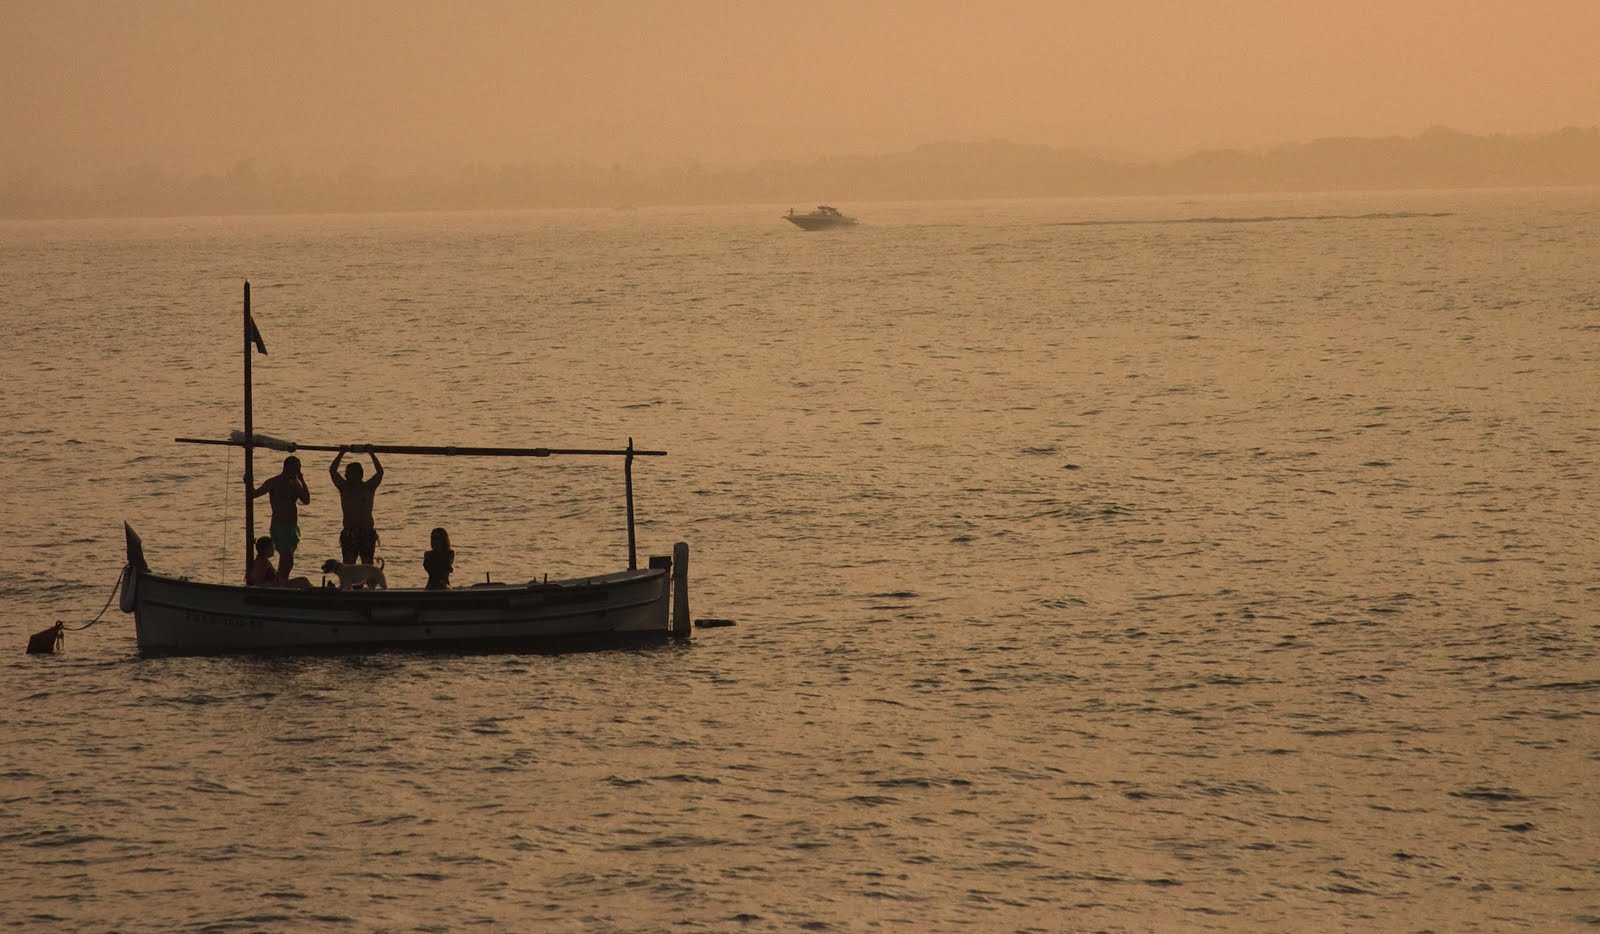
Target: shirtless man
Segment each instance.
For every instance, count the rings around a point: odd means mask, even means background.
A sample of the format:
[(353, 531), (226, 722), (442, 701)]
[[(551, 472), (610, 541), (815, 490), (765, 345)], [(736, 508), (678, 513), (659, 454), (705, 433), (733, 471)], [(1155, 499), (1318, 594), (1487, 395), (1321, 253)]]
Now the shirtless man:
[(344, 564), (354, 564), (358, 558), (362, 564), (373, 565), (375, 548), (379, 540), (373, 517), (373, 502), (376, 489), (383, 479), (384, 470), (375, 453), (368, 451), (374, 467), (374, 474), (370, 480), (363, 480), (363, 467), (354, 463), (347, 466), (344, 477), (339, 476), (338, 466), (350, 448), (342, 445), (340, 451), (329, 467), (330, 477), (340, 494), (344, 526), (339, 539)]
[(252, 498), (268, 495), (271, 508), (270, 537), (281, 556), (277, 574), (282, 579), (287, 580), (294, 564), (294, 556), (300, 537), (298, 526), (298, 504), (309, 504), (310, 494), (302, 473), (300, 460), (293, 455), (284, 459), (282, 472), (249, 492)]

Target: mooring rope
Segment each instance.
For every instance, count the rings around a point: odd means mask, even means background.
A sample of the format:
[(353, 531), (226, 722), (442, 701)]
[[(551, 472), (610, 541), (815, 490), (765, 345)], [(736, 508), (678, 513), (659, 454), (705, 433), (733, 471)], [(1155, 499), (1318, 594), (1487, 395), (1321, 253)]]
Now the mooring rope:
[(57, 619), (57, 625), (62, 627), (66, 631), (80, 631), (86, 629), (100, 621), (106, 611), (116, 597), (129, 572), (129, 568), (125, 566), (120, 573), (105, 604), (97, 615), (88, 622), (80, 626), (67, 626), (64, 621)]

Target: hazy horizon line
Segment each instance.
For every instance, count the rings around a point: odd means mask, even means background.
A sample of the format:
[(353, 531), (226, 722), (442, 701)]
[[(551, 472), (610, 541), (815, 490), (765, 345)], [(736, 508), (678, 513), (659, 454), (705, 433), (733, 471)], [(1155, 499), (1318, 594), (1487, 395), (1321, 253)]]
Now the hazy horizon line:
[(218, 159), (211, 169), (182, 170), (152, 159), (134, 159), (108, 169), (65, 171), (56, 177), (34, 161), (22, 161), (0, 168), (0, 178), (32, 175), (54, 183), (105, 180), (137, 170), (153, 169), (191, 178), (219, 175), (251, 163), (258, 168), (285, 169), (311, 177), (325, 177), (354, 171), (383, 173), (387, 177), (435, 177), (442, 172), (539, 166), (578, 168), (626, 168), (644, 171), (695, 169), (724, 172), (753, 169), (768, 166), (798, 166), (824, 164), (835, 160), (872, 159), (914, 154), (942, 147), (1006, 146), (1067, 155), (1084, 156), (1120, 165), (1148, 167), (1167, 165), (1207, 154), (1265, 155), (1287, 148), (1339, 142), (1374, 142), (1420, 140), (1433, 136), (1491, 140), (1531, 140), (1572, 132), (1600, 132), (1600, 125), (1566, 125), (1528, 133), (1474, 132), (1436, 123), (1414, 134), (1352, 135), (1323, 135), (1251, 145), (1195, 146), (1161, 152), (1136, 152), (1123, 147), (1090, 144), (1062, 145), (1001, 136), (934, 138), (905, 149), (838, 150), (799, 158), (767, 157), (721, 160), (692, 155), (671, 155), (652, 160), (638, 157), (538, 157), (490, 159), (461, 157), (453, 161), (437, 160), (428, 168), (383, 164), (377, 159), (356, 158), (325, 168), (308, 168), (291, 158), (251, 154)]
[(1569, 126), (1538, 133), (1477, 135), (1437, 126), (1414, 136), (1331, 137), (1252, 148), (1201, 148), (1161, 161), (1125, 161), (1099, 152), (994, 138), (984, 141), (935, 141), (895, 152), (822, 156), (807, 160), (769, 160), (722, 168), (692, 160), (654, 167), (569, 160), (491, 164), (473, 161), (433, 171), (396, 170), (365, 163), (314, 173), (248, 156), (222, 172), (180, 173), (148, 163), (130, 165), (87, 181), (62, 181), (31, 169), (0, 175), (0, 218), (47, 218), (382, 212), (784, 203), (819, 197), (832, 202), (959, 200), (978, 198), (1236, 194), (1278, 192), (1586, 186), (1600, 184), (1600, 127)]

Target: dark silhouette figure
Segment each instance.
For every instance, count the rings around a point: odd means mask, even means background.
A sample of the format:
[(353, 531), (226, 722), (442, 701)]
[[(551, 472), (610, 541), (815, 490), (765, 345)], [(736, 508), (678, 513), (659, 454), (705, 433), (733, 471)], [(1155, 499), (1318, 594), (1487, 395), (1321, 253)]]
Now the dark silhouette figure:
[(373, 504), (375, 492), (384, 477), (384, 470), (375, 453), (368, 451), (374, 467), (374, 474), (370, 480), (363, 480), (363, 467), (354, 463), (347, 466), (343, 478), (338, 474), (338, 466), (351, 447), (342, 447), (329, 468), (330, 476), (341, 497), (343, 520), (340, 542), (343, 564), (355, 564), (358, 558), (361, 564), (372, 564), (379, 539), (373, 519)]
[(284, 459), (282, 473), (263, 482), (257, 489), (250, 489), (248, 479), (245, 484), (252, 498), (268, 495), (271, 508), (270, 539), (281, 556), (277, 573), (280, 578), (287, 579), (293, 568), (295, 554), (300, 538), (298, 526), (298, 504), (309, 504), (310, 494), (302, 473), (300, 460), (293, 455)]
[(443, 527), (432, 529), (430, 540), (430, 550), (425, 553), (423, 560), (424, 567), (428, 574), (426, 589), (449, 589), (449, 576), (453, 571), (454, 552), (451, 547), (447, 531)]
[(279, 570), (274, 569), (272, 562), (274, 544), (272, 536), (262, 536), (256, 540), (256, 554), (250, 564), (246, 577), (246, 586), (263, 587), (278, 587), (304, 589), (313, 588), (312, 584), (307, 577), (286, 578)]

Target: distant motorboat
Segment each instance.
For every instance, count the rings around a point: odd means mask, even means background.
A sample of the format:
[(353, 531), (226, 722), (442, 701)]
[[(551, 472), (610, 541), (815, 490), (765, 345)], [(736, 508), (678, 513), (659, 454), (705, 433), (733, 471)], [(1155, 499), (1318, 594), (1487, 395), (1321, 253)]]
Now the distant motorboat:
[(814, 211), (803, 214), (796, 213), (792, 208), (784, 218), (804, 230), (811, 231), (857, 225), (857, 220), (853, 217), (845, 215), (835, 208), (827, 205), (819, 205)]

